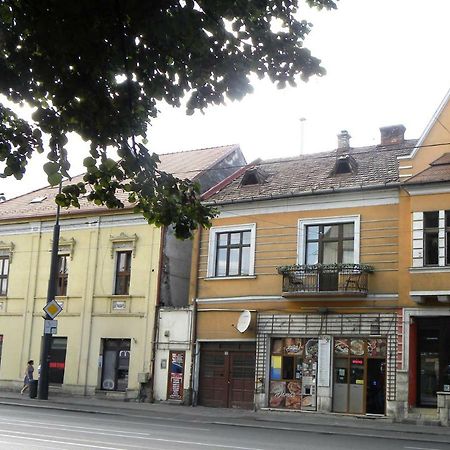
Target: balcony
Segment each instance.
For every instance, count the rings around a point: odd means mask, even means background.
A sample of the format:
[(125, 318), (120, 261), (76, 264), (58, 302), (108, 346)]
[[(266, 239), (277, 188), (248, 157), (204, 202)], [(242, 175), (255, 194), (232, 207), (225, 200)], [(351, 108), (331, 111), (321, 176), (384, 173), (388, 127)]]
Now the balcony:
[(284, 266), (278, 267), (278, 271), (283, 277), (282, 296), (287, 297), (314, 296), (356, 296), (367, 295), (368, 289), (368, 274), (373, 272), (373, 267), (368, 265), (356, 264), (316, 264), (314, 265), (300, 265)]

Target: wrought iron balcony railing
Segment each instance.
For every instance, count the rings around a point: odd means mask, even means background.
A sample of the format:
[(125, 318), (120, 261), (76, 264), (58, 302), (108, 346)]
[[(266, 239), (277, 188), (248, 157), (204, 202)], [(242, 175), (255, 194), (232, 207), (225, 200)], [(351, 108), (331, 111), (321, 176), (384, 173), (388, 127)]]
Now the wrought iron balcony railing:
[(368, 274), (374, 271), (372, 266), (357, 264), (316, 264), (314, 265), (295, 265), (278, 267), (278, 271), (283, 277), (283, 296), (326, 295), (367, 295), (368, 289)]

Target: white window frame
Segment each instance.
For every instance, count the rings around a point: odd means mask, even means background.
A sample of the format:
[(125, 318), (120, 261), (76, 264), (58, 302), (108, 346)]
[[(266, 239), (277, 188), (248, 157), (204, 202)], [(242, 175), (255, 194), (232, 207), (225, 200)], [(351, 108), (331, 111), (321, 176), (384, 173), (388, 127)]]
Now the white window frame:
[[(254, 277), (255, 253), (256, 231), (256, 223), (250, 223), (251, 224), (228, 225), (230, 226), (211, 227), (210, 229), (208, 251), (207, 278), (222, 279), (234, 279)], [(238, 231), (250, 231), (250, 247), (249, 270), (249, 274), (245, 275), (218, 277), (215, 276), (215, 271), (217, 240), (217, 236), (219, 233), (230, 232), (236, 232)]]
[(315, 218), (298, 219), (298, 234), (297, 257), (297, 264), (304, 265), (306, 262), (306, 227), (310, 225), (324, 225), (331, 224), (354, 223), (354, 264), (359, 264), (360, 260), (360, 215), (353, 215), (349, 216), (339, 216)]
[[(433, 210), (429, 211), (418, 211), (412, 213), (412, 269), (437, 270), (450, 267), (446, 263), (446, 237), (445, 214), (447, 210)], [(425, 265), (424, 242), (424, 212), (439, 212), (438, 241), (438, 265)]]

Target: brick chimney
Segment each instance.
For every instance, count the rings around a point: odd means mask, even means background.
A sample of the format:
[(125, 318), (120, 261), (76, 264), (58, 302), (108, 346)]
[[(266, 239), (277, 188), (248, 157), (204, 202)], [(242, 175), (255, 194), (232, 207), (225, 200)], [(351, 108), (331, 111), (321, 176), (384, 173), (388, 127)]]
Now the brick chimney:
[(404, 134), (406, 129), (405, 126), (400, 124), (401, 125), (395, 125), (383, 127), (380, 127), (380, 146), (386, 146), (391, 145), (400, 144), (404, 142)]
[(350, 147), (350, 141), (351, 137), (348, 132), (347, 130), (343, 130), (337, 135), (338, 139), (338, 150), (342, 150), (349, 149)]

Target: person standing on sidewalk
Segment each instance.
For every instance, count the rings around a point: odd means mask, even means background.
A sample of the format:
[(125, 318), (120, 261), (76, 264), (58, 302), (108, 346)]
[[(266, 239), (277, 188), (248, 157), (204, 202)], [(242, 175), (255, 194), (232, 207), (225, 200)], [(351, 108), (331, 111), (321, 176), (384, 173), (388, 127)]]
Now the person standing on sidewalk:
[(21, 389), (21, 394), (23, 394), (29, 387), (34, 378), (33, 379), (34, 367), (34, 362), (33, 360), (29, 360), (27, 364), (27, 366), (24, 377), (24, 382), (22, 390)]

